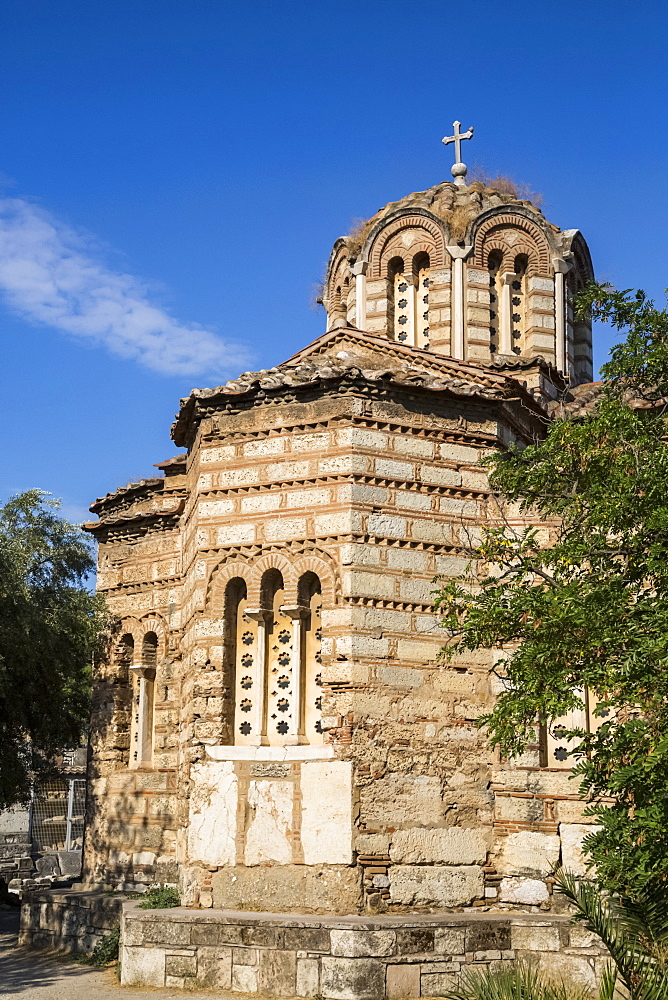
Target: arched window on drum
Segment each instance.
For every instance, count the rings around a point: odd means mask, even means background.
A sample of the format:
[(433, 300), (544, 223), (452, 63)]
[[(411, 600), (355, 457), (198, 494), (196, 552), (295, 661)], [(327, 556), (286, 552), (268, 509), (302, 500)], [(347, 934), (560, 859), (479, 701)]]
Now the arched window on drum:
[(398, 342), (408, 345), (413, 345), (415, 329), (415, 286), (412, 274), (406, 275), (403, 257), (393, 257), (388, 264), (388, 291), (389, 307), (388, 311), (391, 318), (391, 326), (393, 338)]
[(526, 254), (518, 254), (514, 262), (514, 277), (511, 284), (511, 309), (512, 351), (516, 354), (523, 354), (526, 348), (527, 318), (526, 314), (527, 310), (527, 278), (528, 258)]
[(421, 252), (413, 259), (413, 273), (415, 277), (415, 311), (414, 328), (415, 332), (414, 345), (422, 349), (428, 350), (430, 346), (429, 290), (430, 286), (430, 258), (426, 252)]
[(490, 337), (490, 354), (494, 354), (499, 351), (500, 336), (501, 281), (500, 277), (503, 260), (503, 255), (501, 249), (494, 249), (489, 253), (488, 260), (489, 284), (490, 319), (489, 331)]

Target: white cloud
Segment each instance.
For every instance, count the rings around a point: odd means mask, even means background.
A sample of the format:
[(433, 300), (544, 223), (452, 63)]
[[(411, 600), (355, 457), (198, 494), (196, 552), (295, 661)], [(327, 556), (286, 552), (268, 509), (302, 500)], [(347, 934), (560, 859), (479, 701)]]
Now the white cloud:
[(91, 238), (76, 232), (56, 217), (24, 199), (0, 197), (0, 293), (11, 310), (28, 320), (103, 346), (116, 356), (135, 360), (151, 370), (167, 375), (200, 375), (211, 372), (219, 378), (248, 363), (248, 357), (242, 347), (226, 342), (214, 333), (195, 324), (183, 324), (151, 301), (148, 286), (137, 278), (108, 268)]

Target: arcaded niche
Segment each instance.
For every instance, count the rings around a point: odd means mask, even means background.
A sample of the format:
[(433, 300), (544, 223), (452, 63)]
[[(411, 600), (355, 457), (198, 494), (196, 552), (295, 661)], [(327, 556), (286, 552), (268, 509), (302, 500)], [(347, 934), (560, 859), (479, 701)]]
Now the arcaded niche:
[(95, 678), (86, 869), (88, 881), (114, 887), (130, 883), (179, 882), (186, 903), (235, 909), (353, 914), (364, 910), (448, 910), (465, 906), (550, 907), (550, 870), (561, 859), (577, 871), (586, 821), (570, 775), (568, 752), (545, 736), (521, 761), (500, 761), (476, 724), (496, 696), (489, 655), (475, 654), (448, 664), (438, 657), (444, 638), (432, 606), (435, 583), (463, 572), (479, 529), (500, 516), (478, 459), (491, 450), (542, 436), (555, 406), (575, 397), (591, 376), (591, 329), (573, 313), (573, 295), (593, 275), (585, 241), (576, 230), (561, 232), (528, 203), (472, 183), (468, 188), (446, 183), (393, 203), (334, 247), (326, 284), (327, 330), (317, 341), (274, 369), (247, 373), (218, 388), (195, 390), (182, 403), (171, 436), (183, 453), (157, 466), (160, 474), (114, 491), (91, 505), (99, 520), (88, 526), (99, 542), (99, 585), (119, 623)]

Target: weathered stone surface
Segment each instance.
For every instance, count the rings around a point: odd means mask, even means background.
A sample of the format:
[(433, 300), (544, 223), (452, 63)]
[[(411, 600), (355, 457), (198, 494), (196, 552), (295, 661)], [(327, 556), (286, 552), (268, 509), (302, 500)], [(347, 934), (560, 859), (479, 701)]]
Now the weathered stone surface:
[(478, 830), (455, 827), (445, 829), (425, 829), (417, 828), (396, 831), (392, 836), (390, 855), (392, 861), (407, 864), (434, 863), (458, 865), (485, 864), (490, 837)]
[(452, 973), (428, 973), (421, 976), (421, 996), (434, 997), (445, 996), (456, 987), (458, 978), (456, 974)]
[(293, 782), (275, 781), (250, 781), (246, 802), (251, 818), (246, 820), (245, 863), (250, 866), (271, 862), (290, 864), (293, 859), (292, 841), (293, 795), (294, 787)]
[(559, 863), (560, 849), (560, 840), (558, 836), (536, 832), (523, 831), (510, 834), (502, 839), (500, 844), (501, 850), (496, 865), (498, 871), (505, 875), (547, 876)]
[(483, 895), (484, 888), (482, 871), (479, 867), (473, 866), (448, 867), (442, 866), (418, 866), (398, 865), (391, 868), (391, 886), (390, 890), (392, 902), (414, 905), (419, 905), (453, 907), (466, 905)]
[(520, 922), (514, 922), (511, 929), (512, 948), (520, 951), (543, 952), (556, 952), (560, 950), (561, 940), (559, 929), (546, 921), (541, 923), (533, 922), (524, 924)]
[(585, 875), (588, 870), (588, 858), (581, 847), (585, 837), (597, 831), (601, 827), (593, 825), (561, 823), (559, 827), (559, 833), (561, 840), (561, 863), (565, 869), (577, 875)]
[(297, 959), (296, 980), (296, 997), (303, 997), (312, 998), (319, 994), (320, 990), (320, 967), (318, 959), (305, 958)]
[(121, 951), (121, 985), (128, 985), (161, 987), (165, 985), (165, 956), (164, 951), (158, 948), (136, 947), (124, 946)]
[(499, 892), (499, 901), (530, 905), (537, 905), (548, 901), (549, 895), (545, 882), (540, 880), (520, 877), (507, 877), (501, 880)]
[(420, 996), (420, 968), (419, 964), (407, 965), (391, 965), (387, 967), (386, 980), (386, 995), (389, 1000), (412, 1000)]
[(192, 780), (188, 834), (188, 845), (191, 858), (209, 864), (217, 865), (234, 864), (236, 859), (236, 847), (235, 838), (238, 782), (232, 762), (222, 761), (195, 765), (191, 770)]
[(259, 955), (258, 989), (262, 993), (274, 996), (283, 996), (294, 997), (296, 989), (296, 954), (291, 951), (261, 949)]
[(304, 763), (301, 772), (301, 792), (304, 804), (302, 813), (301, 840), (305, 864), (349, 864), (352, 859), (352, 765), (344, 760)]
[(347, 957), (374, 957), (392, 955), (395, 949), (396, 937), (394, 930), (373, 931), (369, 930), (347, 930), (331, 929), (331, 951), (332, 955)]
[(361, 871), (351, 867), (321, 867), (315, 870), (306, 865), (286, 865), (282, 866), (244, 868), (239, 866), (222, 869), (212, 875), (212, 890), (215, 907), (244, 910), (249, 908), (249, 901), (257, 901), (255, 908), (277, 912), (302, 912), (306, 913), (357, 912), (360, 901), (361, 885)]
[(326, 956), (322, 958), (321, 971), (321, 991), (324, 996), (333, 1000), (379, 1000), (384, 996), (385, 982), (385, 967), (380, 961), (369, 958), (351, 958)]

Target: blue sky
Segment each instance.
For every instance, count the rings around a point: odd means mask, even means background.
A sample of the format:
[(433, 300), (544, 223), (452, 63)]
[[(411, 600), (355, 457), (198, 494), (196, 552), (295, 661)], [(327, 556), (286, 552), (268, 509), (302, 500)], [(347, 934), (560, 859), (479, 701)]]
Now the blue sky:
[[(666, 284), (668, 206), (665, 54), (668, 8), (663, 2), (477, 3), (294, 0), (57, 0), (3, 0), (0, 4), (0, 258), (1, 416), (5, 434), (1, 496), (38, 486), (63, 498), (67, 515), (82, 520), (92, 499), (134, 478), (152, 474), (152, 464), (175, 453), (168, 429), (180, 399), (195, 385), (216, 385), (242, 370), (275, 365), (324, 331), (324, 315), (310, 305), (336, 236), (389, 201), (449, 178), (451, 151), (440, 144), (455, 118), (477, 129), (466, 149), (466, 161), (525, 182), (544, 195), (543, 212), (562, 228), (580, 228), (589, 242), (598, 277), (623, 287), (640, 286), (659, 299)], [(611, 334), (597, 333), (597, 363), (604, 361)]]

